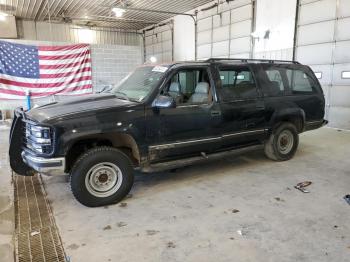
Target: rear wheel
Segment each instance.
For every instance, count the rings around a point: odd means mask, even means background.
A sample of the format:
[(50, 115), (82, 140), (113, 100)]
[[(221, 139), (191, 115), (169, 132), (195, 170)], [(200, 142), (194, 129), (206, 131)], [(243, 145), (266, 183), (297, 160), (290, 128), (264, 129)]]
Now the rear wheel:
[(296, 127), (292, 124), (288, 122), (281, 122), (273, 131), (268, 140), (265, 144), (265, 153), (267, 157), (273, 160), (278, 161), (283, 161), (291, 159), (294, 155), (297, 149), (299, 141), (298, 133)]
[(79, 158), (73, 167), (71, 173), (71, 179), (70, 183), (72, 192), (76, 199), (82, 204), (86, 206), (93, 207), (106, 205), (116, 203), (122, 200), (129, 192), (133, 183), (133, 169), (129, 158), (119, 150), (111, 147), (98, 147), (88, 151)]

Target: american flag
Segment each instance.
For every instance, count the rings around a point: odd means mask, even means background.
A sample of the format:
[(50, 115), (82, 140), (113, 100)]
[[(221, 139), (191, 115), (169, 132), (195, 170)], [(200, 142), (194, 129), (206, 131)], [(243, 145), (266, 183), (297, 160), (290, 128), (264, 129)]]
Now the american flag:
[(90, 46), (86, 44), (82, 44), (58, 46), (34, 46), (0, 41), (0, 99), (22, 99), (26, 95), (26, 91), (30, 91), (31, 97), (43, 97), (53, 95), (61, 95), (72, 94), (76, 95), (92, 93), (91, 59), (90, 54)]

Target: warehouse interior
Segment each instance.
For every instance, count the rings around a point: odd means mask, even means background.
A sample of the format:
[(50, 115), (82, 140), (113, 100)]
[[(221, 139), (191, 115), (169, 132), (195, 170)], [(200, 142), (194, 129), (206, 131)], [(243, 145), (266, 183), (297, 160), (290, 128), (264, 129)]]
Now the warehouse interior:
[[(10, 170), (8, 156), (10, 126), (15, 108), (28, 106), (27, 96), (15, 100), (8, 96), (0, 96), (1, 119), (0, 124), (0, 253), (3, 261), (229, 261), (348, 261), (350, 254), (350, 205), (342, 198), (350, 192), (349, 150), (350, 141), (350, 0), (344, 0), (147, 0), (0, 0), (0, 41), (34, 46), (39, 45), (58, 46), (74, 44), (88, 44), (91, 51), (91, 70), (92, 92), (97, 93), (116, 86), (137, 67), (146, 64), (168, 64), (174, 61), (204, 61), (210, 58), (260, 59), (297, 61), (310, 67), (321, 84), (325, 100), (325, 118), (329, 123), (320, 129), (300, 134), (299, 149), (292, 161), (276, 162), (268, 160), (258, 151), (167, 172), (159, 172), (146, 175), (136, 173), (133, 190), (121, 203), (104, 207), (88, 208), (80, 204), (72, 197), (66, 175), (52, 177), (37, 175), (31, 178), (18, 176)], [(57, 94), (29, 98), (33, 106), (69, 99), (66, 94)], [(313, 181), (306, 195), (293, 187), (301, 181)], [(0, 81), (0, 90), (7, 88), (6, 83)]]

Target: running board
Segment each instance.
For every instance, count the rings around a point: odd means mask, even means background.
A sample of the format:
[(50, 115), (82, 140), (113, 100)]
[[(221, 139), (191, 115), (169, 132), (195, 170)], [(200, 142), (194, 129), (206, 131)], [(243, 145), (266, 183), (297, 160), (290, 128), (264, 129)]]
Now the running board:
[(222, 158), (226, 156), (235, 155), (239, 155), (244, 153), (262, 149), (263, 145), (259, 144), (261, 145), (255, 145), (242, 148), (234, 149), (228, 151), (218, 152), (219, 153), (205, 154), (203, 151), (200, 156), (190, 157), (191, 158), (180, 159), (164, 162), (152, 164), (145, 166), (137, 168), (139, 171), (147, 173), (164, 171), (176, 168), (183, 167), (202, 162), (210, 160), (213, 160)]

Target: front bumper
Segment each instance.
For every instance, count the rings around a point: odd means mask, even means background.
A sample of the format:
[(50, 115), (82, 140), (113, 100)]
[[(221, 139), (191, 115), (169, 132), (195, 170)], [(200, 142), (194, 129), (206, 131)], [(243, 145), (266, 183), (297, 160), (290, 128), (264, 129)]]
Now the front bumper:
[(47, 158), (37, 157), (32, 155), (25, 151), (22, 151), (21, 155), (24, 162), (25, 163), (36, 171), (43, 174), (48, 175), (64, 175), (65, 165), (65, 159), (64, 157), (56, 158)]

